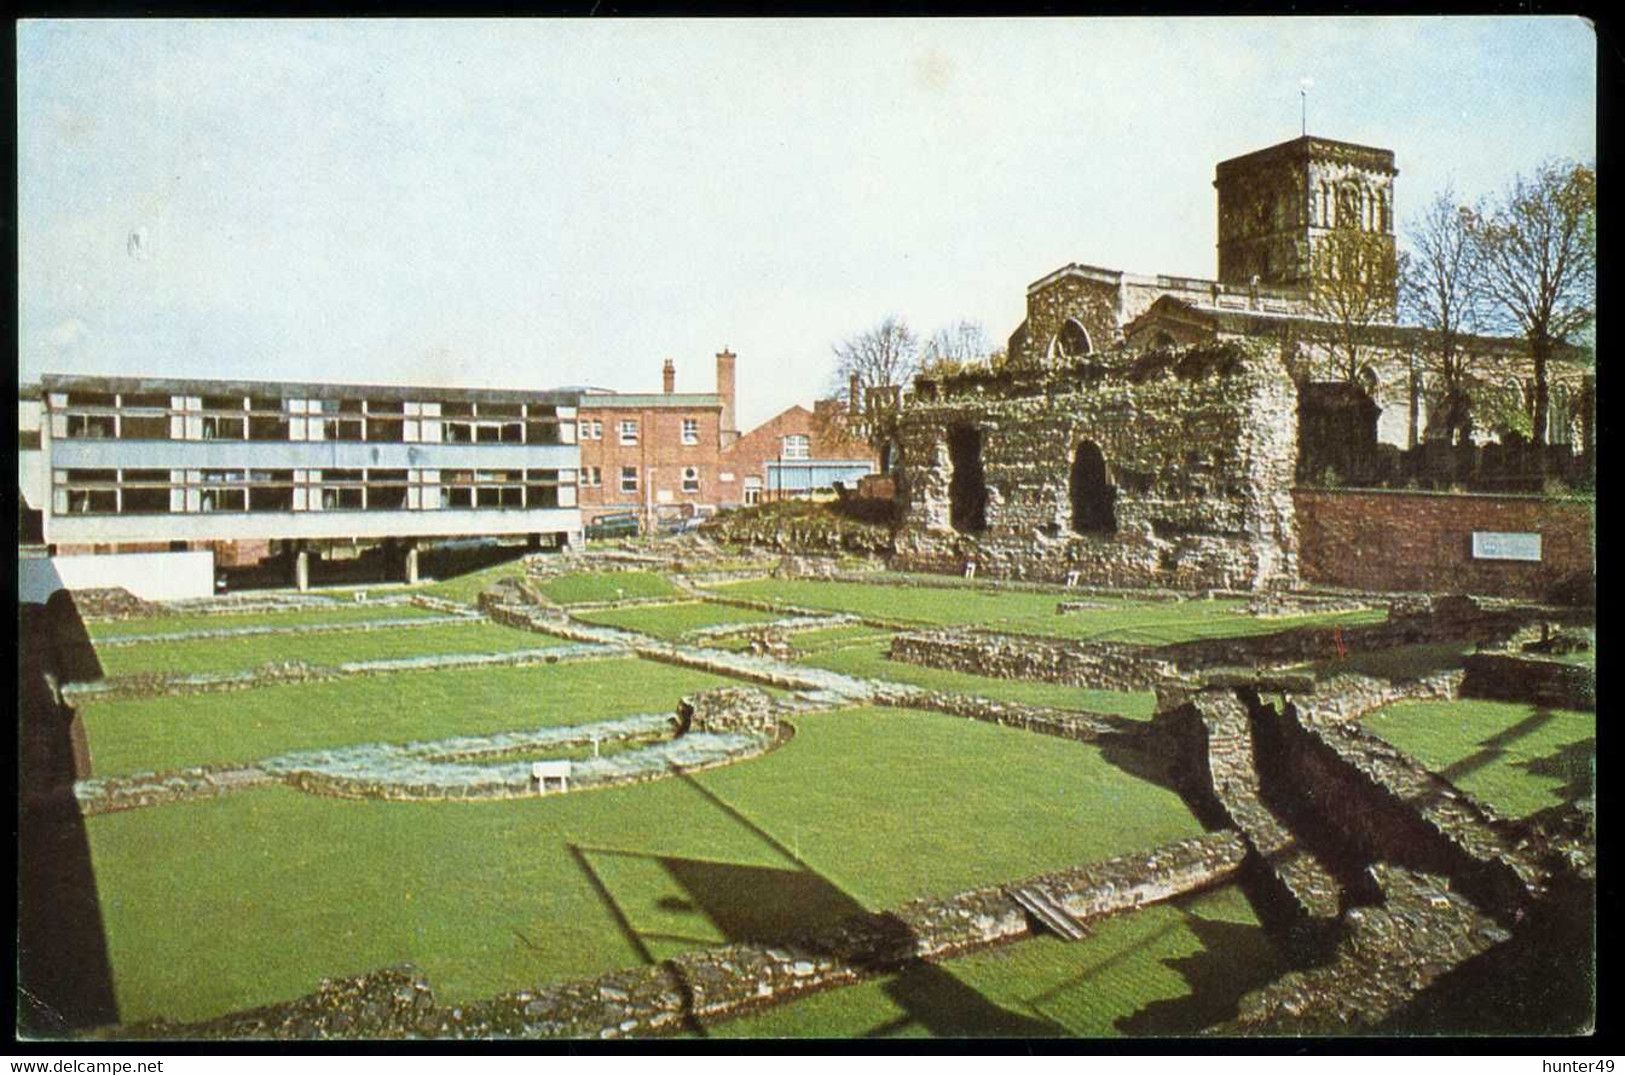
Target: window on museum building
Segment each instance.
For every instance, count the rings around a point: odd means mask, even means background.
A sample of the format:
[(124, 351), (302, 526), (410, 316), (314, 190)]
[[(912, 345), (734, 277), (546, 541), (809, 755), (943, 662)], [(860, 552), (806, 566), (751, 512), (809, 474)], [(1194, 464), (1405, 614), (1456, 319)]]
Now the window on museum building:
[(620, 487), (622, 493), (636, 493), (638, 489), (638, 477), (637, 466), (623, 466), (621, 470)]
[(697, 493), (700, 487), (698, 467), (684, 467), (682, 474), (682, 491), (686, 493)]
[(636, 445), (638, 441), (638, 421), (631, 419), (620, 420), (619, 427), (619, 442), (623, 445)]
[(698, 419), (690, 418), (683, 418), (681, 432), (683, 444), (692, 446), (699, 444), (699, 426)]
[(792, 434), (784, 437), (782, 444), (782, 458), (786, 460), (810, 460), (810, 437), (803, 434)]

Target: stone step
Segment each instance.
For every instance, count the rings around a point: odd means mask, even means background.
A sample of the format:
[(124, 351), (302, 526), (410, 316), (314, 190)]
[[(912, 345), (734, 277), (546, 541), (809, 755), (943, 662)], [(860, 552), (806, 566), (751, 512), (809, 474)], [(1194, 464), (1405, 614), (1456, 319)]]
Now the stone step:
[(1089, 935), (1090, 931), (1084, 924), (1070, 914), (1058, 903), (1037, 888), (1013, 886), (1005, 890), (1010, 897), (1041, 924), (1064, 940), (1077, 941)]

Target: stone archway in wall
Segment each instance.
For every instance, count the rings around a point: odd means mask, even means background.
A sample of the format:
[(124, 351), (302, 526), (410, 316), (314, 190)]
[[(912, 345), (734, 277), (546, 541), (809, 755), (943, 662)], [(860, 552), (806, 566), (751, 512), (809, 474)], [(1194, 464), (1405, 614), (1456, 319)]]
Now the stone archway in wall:
[(1100, 448), (1091, 441), (1081, 440), (1075, 446), (1070, 472), (1069, 489), (1072, 530), (1080, 534), (1111, 534), (1117, 530), (1115, 514), (1116, 487), (1109, 481), (1105, 460)]
[(952, 528), (963, 533), (978, 533), (986, 529), (986, 513), (987, 491), (983, 466), (983, 436), (981, 430), (973, 426), (962, 425), (949, 428), (947, 440), (950, 469), (949, 496), (949, 517)]
[(1069, 317), (1062, 325), (1050, 344), (1049, 351), (1049, 360), (1081, 358), (1092, 353), (1094, 349), (1091, 338), (1082, 323), (1075, 317)]

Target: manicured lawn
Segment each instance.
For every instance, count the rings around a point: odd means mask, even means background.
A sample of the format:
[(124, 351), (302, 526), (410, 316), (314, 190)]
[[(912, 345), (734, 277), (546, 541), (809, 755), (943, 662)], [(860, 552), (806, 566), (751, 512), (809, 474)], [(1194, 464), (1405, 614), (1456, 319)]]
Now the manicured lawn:
[(543, 583), (541, 589), (551, 599), (561, 604), (569, 604), (649, 598), (679, 597), (682, 593), (663, 576), (647, 572), (629, 571), (625, 572), (577, 573), (560, 576)]
[(290, 751), (362, 743), (431, 740), (449, 736), (591, 722), (640, 713), (674, 711), (682, 694), (731, 683), (724, 679), (660, 663), (618, 658), (550, 666), (473, 668), (402, 672), (317, 683), (269, 686), (251, 690), (86, 702), (81, 707), (96, 776), (167, 770), (212, 763), (249, 762)]
[(199, 1018), (308, 992), (320, 978), (413, 961), (426, 971), (441, 1002), (451, 1003), (631, 965), (687, 947), (728, 938), (766, 938), (932, 893), (946, 894), (1159, 844), (1201, 831), (1177, 796), (1111, 765), (1091, 746), (931, 714), (859, 709), (799, 717), (796, 739), (772, 754), (727, 768), (631, 787), (511, 802), (414, 804), (324, 799), (282, 788), (91, 818), (88, 825), (122, 1019)]
[(783, 615), (746, 608), (738, 608), (707, 602), (695, 601), (674, 604), (591, 611), (579, 614), (576, 618), (586, 622), (636, 631), (669, 640), (699, 628), (725, 624), (747, 625), (781, 619)]
[(262, 611), (249, 613), (187, 614), (89, 624), (86, 629), (93, 639), (224, 630), (246, 627), (294, 628), (302, 626), (442, 616), (446, 613), (405, 604), (389, 604), (363, 602), (337, 604), (285, 611)]
[(357, 661), (435, 655), (509, 652), (560, 645), (557, 638), (485, 622), (296, 635), (263, 635), (145, 643), (97, 651), (105, 675), (116, 676), (147, 672), (171, 674), (236, 672), (250, 669), (268, 661), (299, 660), (328, 665)]
[(888, 659), (886, 642), (882, 641), (852, 644), (815, 653), (802, 659), (804, 663), (863, 678), (887, 680), (942, 691), (974, 695), (1003, 701), (1116, 714), (1137, 719), (1149, 719), (1155, 710), (1156, 696), (1152, 691), (1135, 692), (1086, 689), (1055, 684), (987, 677), (926, 667)]
[(1087, 939), (1071, 945), (1046, 936), (812, 997), (712, 1028), (710, 1036), (728, 1038), (799, 1037), (1100, 1037), (1192, 1034), (1234, 1015), (1234, 1005), (1244, 991), (1264, 984), (1286, 969), (1240, 890), (1234, 885), (1103, 920)]
[(1594, 787), (1596, 718), (1594, 713), (1552, 709), (1521, 703), (1462, 700), (1451, 702), (1400, 702), (1363, 717), (1364, 726), (1408, 753), (1430, 769), (1507, 816), (1519, 817), (1591, 794)]
[(1063, 598), (1050, 594), (958, 588), (916, 588), (852, 583), (769, 579), (716, 585), (718, 593), (811, 608), (850, 612), (884, 621), (939, 626), (983, 626), (990, 629), (1090, 640), (1161, 644), (1195, 639), (1270, 633), (1298, 626), (1381, 622), (1384, 612), (1360, 612), (1315, 616), (1264, 619), (1245, 615), (1245, 602), (1233, 600), (1194, 600), (1182, 602), (1138, 602), (1108, 598), (1081, 598), (1107, 607), (1058, 615), (1055, 608)]

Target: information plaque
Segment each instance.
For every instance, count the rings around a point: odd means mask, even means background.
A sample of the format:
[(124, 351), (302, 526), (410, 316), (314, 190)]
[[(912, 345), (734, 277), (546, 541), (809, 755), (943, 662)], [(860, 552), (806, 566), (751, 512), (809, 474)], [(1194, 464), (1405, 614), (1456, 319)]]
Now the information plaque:
[(1484, 532), (1474, 531), (1472, 535), (1472, 555), (1473, 559), (1540, 562), (1542, 558), (1541, 537), (1540, 533), (1498, 532)]

